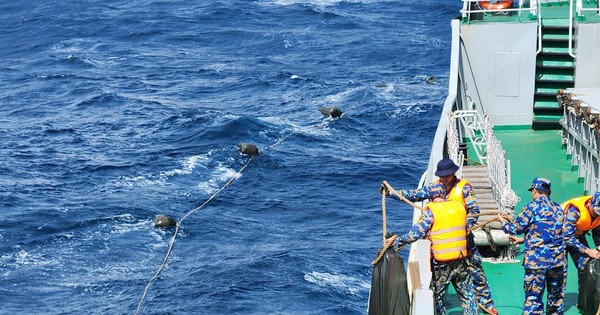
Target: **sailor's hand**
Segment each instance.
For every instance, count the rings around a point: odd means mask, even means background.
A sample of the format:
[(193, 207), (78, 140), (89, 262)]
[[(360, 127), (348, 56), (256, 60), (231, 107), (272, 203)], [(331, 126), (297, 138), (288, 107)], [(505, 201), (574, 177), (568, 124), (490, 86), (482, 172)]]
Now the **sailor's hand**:
[(592, 258), (596, 259), (600, 259), (600, 251), (599, 251), (595, 249), (586, 249), (585, 252), (585, 254)]
[(510, 242), (514, 244), (520, 244), (524, 243), (524, 238), (522, 237), (518, 237), (511, 235), (508, 236)]
[(393, 247), (397, 237), (396, 235), (390, 235), (386, 237), (385, 242), (386, 246)]
[(507, 222), (506, 217), (505, 219), (502, 213), (498, 213), (498, 219), (502, 224), (506, 222)]
[(379, 189), (379, 191), (381, 194), (385, 194), (386, 196), (390, 194), (390, 193), (386, 185), (382, 183)]

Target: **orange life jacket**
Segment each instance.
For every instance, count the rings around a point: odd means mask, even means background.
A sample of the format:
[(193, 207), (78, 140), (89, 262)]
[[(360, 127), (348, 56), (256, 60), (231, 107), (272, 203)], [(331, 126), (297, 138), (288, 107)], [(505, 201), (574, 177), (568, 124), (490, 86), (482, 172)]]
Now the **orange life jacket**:
[(454, 200), (439, 202), (431, 202), (426, 205), (425, 209), (429, 209), (432, 213), (434, 218), (434, 222), (429, 232), (429, 238), (432, 243), (432, 253), (436, 261), (443, 262), (456, 260), (466, 257), (467, 253), (466, 247), (467, 243), (466, 237), (467, 233), (466, 228), (466, 220), (467, 214), (463, 204)]
[(585, 205), (586, 202), (592, 198), (592, 196), (581, 196), (583, 197), (574, 198), (567, 201), (562, 204), (561, 205), (566, 214), (569, 207), (574, 207), (578, 210), (580, 215), (576, 224), (576, 235), (580, 235), (597, 227), (600, 226), (600, 216), (593, 219), (591, 214)]

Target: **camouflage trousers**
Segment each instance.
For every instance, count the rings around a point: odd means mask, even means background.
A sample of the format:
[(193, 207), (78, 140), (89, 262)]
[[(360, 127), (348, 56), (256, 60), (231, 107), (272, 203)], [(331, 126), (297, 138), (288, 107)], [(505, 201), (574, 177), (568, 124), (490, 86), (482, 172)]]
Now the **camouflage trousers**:
[(564, 312), (564, 306), (563, 302), (564, 296), (564, 286), (566, 279), (566, 267), (559, 267), (547, 269), (525, 269), (524, 280), (525, 301), (524, 304), (524, 314), (544, 314), (544, 308), (542, 299), (545, 289), (548, 288), (546, 314), (555, 314), (562, 315)]
[(436, 307), (436, 315), (446, 315), (446, 308), (443, 300), (446, 294), (449, 284), (452, 283), (458, 296), (464, 314), (469, 315), (477, 315), (478, 311), (473, 290), (473, 283), (468, 268), (467, 259), (458, 260), (444, 263), (432, 262), (433, 275), (431, 285), (433, 291)]
[(472, 277), (473, 287), (476, 297), (476, 302), (488, 309), (494, 308), (494, 304), (488, 282), (483, 269), (481, 256), (474, 241), (474, 237), (472, 233), (469, 233), (467, 240), (468, 259), (469, 263), (469, 271)]

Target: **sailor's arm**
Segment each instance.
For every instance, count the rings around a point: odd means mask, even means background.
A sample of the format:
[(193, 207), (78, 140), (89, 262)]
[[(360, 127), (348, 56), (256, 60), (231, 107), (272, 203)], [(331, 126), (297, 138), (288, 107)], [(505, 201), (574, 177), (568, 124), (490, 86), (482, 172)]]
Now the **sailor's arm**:
[(408, 233), (401, 235), (398, 239), (398, 246), (401, 247), (414, 242), (424, 237), (429, 231), (432, 225), (433, 225), (434, 219), (433, 215), (429, 209), (425, 209), (422, 213), (416, 224), (412, 226)]
[(566, 212), (566, 215), (563, 222), (563, 237), (565, 241), (567, 247), (575, 249), (584, 254), (588, 256), (596, 259), (600, 258), (600, 251), (595, 249), (591, 249), (581, 243), (576, 235), (577, 228), (576, 227), (576, 223), (580, 216), (579, 210), (572, 206), (569, 206)]
[(533, 217), (533, 212), (530, 204), (523, 206), (520, 214), (517, 217), (514, 222), (509, 222), (503, 217), (499, 213), (498, 217), (502, 224), (502, 229), (505, 233), (514, 235), (517, 234), (523, 234), (528, 231), (531, 220)]
[(463, 197), (468, 214), (472, 216), (467, 217), (467, 225), (469, 228), (476, 224), (478, 219), (478, 215), (480, 212), (480, 206), (479, 208), (472, 186), (469, 184), (465, 184), (463, 190)]
[[(435, 183), (431, 183), (426, 185), (421, 188), (412, 190), (408, 190), (404, 189), (398, 191), (403, 197), (412, 202), (416, 202), (425, 200), (430, 198), (432, 194), (432, 187), (436, 188)], [(392, 199), (401, 200), (397, 195), (391, 195)]]
[(588, 247), (582, 244), (578, 239), (576, 235), (576, 223), (580, 215), (578, 210), (574, 206), (569, 206), (567, 210), (566, 215), (563, 222), (563, 237), (567, 247), (578, 250), (579, 252), (584, 253)]

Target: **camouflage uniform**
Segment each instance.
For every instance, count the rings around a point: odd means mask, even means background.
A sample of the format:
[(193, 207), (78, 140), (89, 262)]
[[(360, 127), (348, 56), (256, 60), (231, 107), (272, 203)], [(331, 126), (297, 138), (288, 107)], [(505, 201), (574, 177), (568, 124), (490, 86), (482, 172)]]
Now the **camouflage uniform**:
[[(473, 291), (473, 283), (467, 268), (468, 263), (465, 258), (448, 262), (437, 262), (433, 260), (432, 268), (433, 272), (431, 287), (433, 291), (436, 304), (436, 314), (446, 314), (446, 309), (443, 300), (450, 282), (452, 282), (460, 301), (464, 314), (471, 315), (476, 315), (478, 312)], [(429, 209), (425, 209), (422, 213), (417, 223), (413, 226), (409, 232), (399, 237), (398, 246), (402, 247), (424, 237), (429, 231), (433, 225), (434, 217), (432, 213)]]
[[(572, 205), (566, 209), (566, 214), (564, 220), (563, 232), (567, 250), (578, 270), (578, 283), (582, 272), (591, 258), (583, 252), (589, 248), (585, 233), (576, 236), (577, 229), (576, 224), (580, 217), (580, 209)], [(600, 216), (600, 191), (594, 194), (591, 200), (592, 204), (592, 211), (595, 212), (595, 216)], [(600, 227), (591, 230), (594, 243), (596, 247), (600, 246)], [(588, 209), (582, 209), (585, 211)]]
[[(476, 302), (488, 309), (494, 309), (494, 304), (488, 282), (482, 266), (481, 256), (474, 242), (474, 237), (472, 233), (468, 233), (467, 237), (468, 263), (469, 272), (471, 275), (476, 297)], [(449, 194), (452, 188), (447, 191), (444, 185), (440, 182), (434, 182), (419, 189), (413, 190), (400, 190), (399, 193), (407, 199), (411, 201), (421, 201), (427, 199), (431, 200), (434, 196), (441, 195), (445, 197)], [(478, 205), (471, 185), (465, 185), (463, 191), (463, 198), (469, 215), (480, 214), (480, 209)], [(469, 228), (476, 224), (478, 217), (467, 217), (467, 227)], [(399, 200), (398, 196), (392, 195), (392, 198)], [(455, 186), (459, 179), (456, 178), (454, 184)]]
[(548, 196), (540, 195), (536, 200), (524, 206), (514, 223), (510, 222), (503, 223), (502, 227), (505, 233), (516, 234), (525, 234), (525, 240), (523, 265), (525, 269), (524, 280), (525, 301), (524, 306), (524, 314), (544, 314), (544, 308), (542, 298), (546, 286), (548, 290), (547, 299), (547, 314), (564, 314), (563, 300), (564, 296), (564, 286), (566, 278), (566, 261), (565, 246), (562, 233), (564, 212), (558, 203), (550, 200)]
[[(582, 272), (590, 258), (590, 257), (583, 252), (585, 250), (589, 247), (586, 237), (586, 233), (579, 236), (575, 234), (576, 230), (576, 223), (580, 216), (579, 210), (574, 207), (569, 207), (564, 220), (564, 226), (563, 231), (568, 253), (570, 254), (573, 261), (579, 272)], [(595, 246), (600, 246), (600, 228), (592, 229), (592, 235)]]

